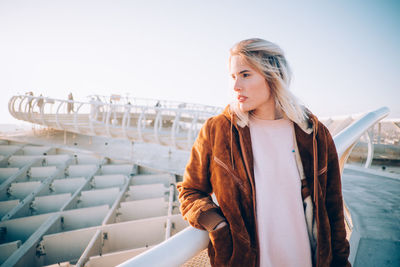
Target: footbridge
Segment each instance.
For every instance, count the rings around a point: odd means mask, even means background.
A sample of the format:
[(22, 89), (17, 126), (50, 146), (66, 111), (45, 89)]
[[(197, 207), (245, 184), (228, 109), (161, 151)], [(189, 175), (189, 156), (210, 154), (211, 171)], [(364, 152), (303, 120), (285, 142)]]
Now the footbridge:
[(170, 101), (136, 98), (123, 98), (116, 96), (108, 98), (103, 96), (93, 96), (90, 101), (84, 102), (72, 100), (64, 100), (39, 96), (19, 95), (11, 98), (9, 102), (9, 112), (17, 119), (57, 129), (80, 134), (113, 138), (122, 138), (137, 141), (155, 143), (180, 149), (189, 150), (202, 125), (206, 119), (222, 111), (219, 107)]

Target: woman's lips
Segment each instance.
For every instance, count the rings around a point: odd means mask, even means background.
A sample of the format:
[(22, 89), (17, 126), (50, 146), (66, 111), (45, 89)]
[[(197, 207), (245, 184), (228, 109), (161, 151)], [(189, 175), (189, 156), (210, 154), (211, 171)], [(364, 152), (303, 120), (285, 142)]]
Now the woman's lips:
[(242, 96), (238, 96), (237, 98), (239, 102), (244, 102), (247, 98), (248, 97)]

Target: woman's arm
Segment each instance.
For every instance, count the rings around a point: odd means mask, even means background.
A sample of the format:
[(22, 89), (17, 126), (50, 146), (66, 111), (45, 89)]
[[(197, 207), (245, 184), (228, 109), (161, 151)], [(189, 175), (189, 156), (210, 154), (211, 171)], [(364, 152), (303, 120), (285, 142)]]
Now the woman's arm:
[(346, 238), (346, 231), (344, 221), (343, 201), (342, 194), (342, 187), (340, 174), (340, 170), (336, 148), (332, 138), (328, 130), (325, 128), (327, 140), (328, 158), (327, 181), (326, 196), (326, 207), (329, 219), (331, 230), (331, 242), (333, 254), (333, 257), (331, 266), (351, 266), (348, 260), (350, 250), (349, 247), (349, 243)]
[(203, 126), (192, 148), (190, 158), (184, 173), (183, 182), (177, 184), (177, 188), (179, 192), (179, 199), (181, 203), (180, 209), (183, 216), (193, 227), (209, 231), (211, 231), (220, 223), (225, 220), (221, 213), (219, 208), (212, 200), (211, 196), (212, 190), (212, 186), (210, 182), (210, 167), (211, 149), (209, 136), (210, 118)]

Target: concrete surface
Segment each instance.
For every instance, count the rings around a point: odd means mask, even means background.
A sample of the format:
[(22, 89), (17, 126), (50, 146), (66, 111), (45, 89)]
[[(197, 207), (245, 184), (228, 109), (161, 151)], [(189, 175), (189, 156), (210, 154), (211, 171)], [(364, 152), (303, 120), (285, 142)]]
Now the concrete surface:
[(354, 266), (400, 266), (400, 174), (396, 177), (392, 174), (386, 177), (383, 171), (380, 176), (378, 171), (372, 172), (363, 170), (363, 168), (345, 167), (342, 180), (343, 187), (342, 188), (344, 199), (350, 211), (354, 226), (350, 241), (350, 261), (354, 263)]

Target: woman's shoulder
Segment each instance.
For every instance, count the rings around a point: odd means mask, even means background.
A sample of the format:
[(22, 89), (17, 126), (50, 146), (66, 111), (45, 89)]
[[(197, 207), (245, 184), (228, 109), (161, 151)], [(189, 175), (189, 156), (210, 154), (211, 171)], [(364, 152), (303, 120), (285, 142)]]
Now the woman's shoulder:
[(215, 144), (216, 142), (218, 143), (226, 139), (225, 137), (230, 133), (231, 129), (230, 120), (223, 114), (219, 114), (208, 118), (203, 125), (199, 133), (197, 140), (199, 142), (206, 142), (210, 144)]
[(328, 128), (323, 122), (319, 121), (318, 122), (318, 128), (317, 133), (320, 132), (318, 133), (322, 133), (324, 134), (319, 136), (322, 137), (329, 139), (333, 139), (332, 138), (331, 134)]
[[(321, 120), (307, 108), (305, 108), (306, 110), (307, 117), (306, 121), (308, 122), (308, 127), (313, 128), (312, 125), (313, 123), (317, 122), (317, 138), (332, 138), (330, 135), (329, 129), (327, 127)], [(321, 134), (318, 134), (319, 133)]]
[(215, 115), (207, 119), (204, 124), (203, 127), (207, 128), (209, 130), (222, 130), (229, 129), (231, 121), (230, 120), (227, 116), (225, 112), (222, 112), (222, 113)]
[(336, 153), (336, 146), (332, 135), (329, 129), (323, 122), (319, 121), (318, 123), (317, 132), (317, 136), (316, 134), (317, 142), (324, 148), (328, 150), (326, 151), (335, 151)]

